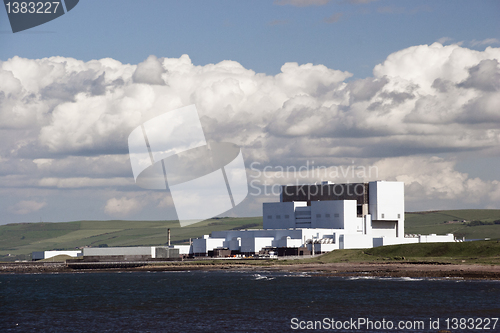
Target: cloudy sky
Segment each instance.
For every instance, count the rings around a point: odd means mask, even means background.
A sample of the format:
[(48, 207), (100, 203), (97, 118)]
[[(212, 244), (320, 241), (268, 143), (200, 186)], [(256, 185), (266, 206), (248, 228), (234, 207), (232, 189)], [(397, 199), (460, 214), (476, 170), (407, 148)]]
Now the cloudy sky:
[[(500, 3), (496, 1), (391, 1), (349, 0), (167, 1), (84, 0), (70, 12), (44, 25), (13, 35), (4, 9), (0, 9), (0, 218), (0, 223), (97, 219), (175, 219), (175, 210), (165, 192), (143, 190), (135, 185), (128, 154), (127, 138), (133, 129), (155, 116), (195, 103), (207, 139), (237, 143), (242, 149), (251, 186), (247, 200), (223, 215), (260, 216), (262, 202), (278, 200), (262, 191), (274, 184), (307, 183), (328, 179), (337, 182), (356, 182), (380, 179), (405, 181), (406, 211), (465, 208), (500, 208)], [(307, 167), (309, 172), (284, 174), (280, 170)]]

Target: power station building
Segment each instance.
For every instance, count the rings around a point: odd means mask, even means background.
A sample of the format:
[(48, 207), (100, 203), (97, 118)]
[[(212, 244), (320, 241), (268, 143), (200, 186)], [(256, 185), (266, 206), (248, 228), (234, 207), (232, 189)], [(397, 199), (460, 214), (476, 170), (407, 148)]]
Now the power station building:
[(336, 184), (329, 182), (311, 185), (282, 186), (280, 202), (263, 203), (263, 229), (218, 231), (193, 241), (192, 253), (196, 256), (203, 256), (216, 249), (227, 249), (234, 253), (250, 255), (271, 249), (295, 248), (299, 249), (306, 248), (309, 252), (322, 253), (338, 249), (359, 249), (387, 245), (426, 242), (454, 242), (453, 234), (443, 235), (420, 235), (404, 236), (404, 182), (376, 181), (367, 183)]

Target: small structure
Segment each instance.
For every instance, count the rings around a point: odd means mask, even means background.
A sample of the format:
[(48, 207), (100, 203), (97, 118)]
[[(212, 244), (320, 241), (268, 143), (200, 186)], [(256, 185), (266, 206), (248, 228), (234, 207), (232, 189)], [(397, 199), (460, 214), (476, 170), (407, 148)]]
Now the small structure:
[(82, 256), (82, 251), (80, 250), (60, 251), (54, 250), (50, 250), (52, 251), (40, 251), (32, 252), (32, 261), (47, 259), (60, 255), (66, 255), (72, 257), (78, 257)]
[(117, 247), (83, 248), (83, 254), (84, 260), (97, 261), (138, 261), (152, 259), (161, 259), (180, 258), (180, 250), (171, 246), (150, 246), (146, 247), (142, 247)]

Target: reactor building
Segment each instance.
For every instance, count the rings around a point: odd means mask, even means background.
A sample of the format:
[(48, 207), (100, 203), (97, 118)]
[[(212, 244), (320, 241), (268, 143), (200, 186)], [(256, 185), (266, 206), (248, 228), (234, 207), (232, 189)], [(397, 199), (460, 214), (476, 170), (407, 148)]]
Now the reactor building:
[(360, 249), (388, 245), (427, 242), (455, 242), (453, 234), (441, 235), (404, 235), (404, 183), (393, 181), (374, 181), (366, 183), (355, 183), (337, 184), (323, 181), (319, 184), (305, 185), (281, 186), (280, 202), (263, 203), (263, 229), (215, 231), (193, 241), (191, 253), (196, 256), (205, 256), (216, 253), (251, 255), (272, 252), (281, 255), (294, 255), (323, 253), (339, 249)]

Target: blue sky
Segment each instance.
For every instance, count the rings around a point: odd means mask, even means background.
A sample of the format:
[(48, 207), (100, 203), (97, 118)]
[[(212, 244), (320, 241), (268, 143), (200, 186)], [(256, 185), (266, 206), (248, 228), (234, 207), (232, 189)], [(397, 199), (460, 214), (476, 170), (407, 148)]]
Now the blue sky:
[[(0, 214), (0, 223), (97, 219), (170, 219), (176, 216), (171, 201), (159, 192), (141, 190), (135, 185), (127, 152), (127, 136), (142, 122), (170, 110), (195, 103), (207, 137), (238, 144), (242, 148), (250, 179), (259, 171), (251, 169), (251, 163), (277, 171), (279, 166), (299, 167), (313, 161), (319, 166), (337, 168), (376, 166), (379, 174), (333, 179), (337, 182), (383, 179), (405, 181), (407, 211), (464, 208), (500, 208), (500, 68), (500, 1), (280, 0), (182, 1), (82, 0), (71, 12), (42, 25), (13, 35), (5, 10), (0, 9)], [(278, 197), (254, 194), (226, 215), (260, 216), (262, 201), (276, 201)], [(274, 186), (298, 181), (287, 176), (258, 180)], [(299, 182), (316, 182), (318, 177), (306, 177)]]
[[(255, 71), (276, 74), (285, 62), (323, 64), (328, 67), (351, 72), (358, 78), (370, 76), (374, 66), (384, 60), (388, 54), (414, 45), (429, 44), (444, 37), (451, 38), (446, 42), (462, 42), (475, 49), (484, 49), (484, 45), (470, 45), (473, 40), (480, 41), (500, 35), (500, 3), (493, 1), (374, 1), (330, 1), (326, 4), (306, 6), (278, 5), (272, 1), (193, 1), (81, 0), (75, 10), (55, 20), (21, 33), (11, 34), (5, 10), (0, 12), (0, 59), (5, 60), (16, 55), (29, 58), (40, 58), (54, 56), (72, 57), (86, 61), (108, 57), (127, 63), (137, 64), (152, 54), (162, 57), (177, 57), (188, 53), (194, 64), (201, 65), (228, 60), (234, 60)], [(327, 23), (328, 18), (339, 16), (335, 22)]]

